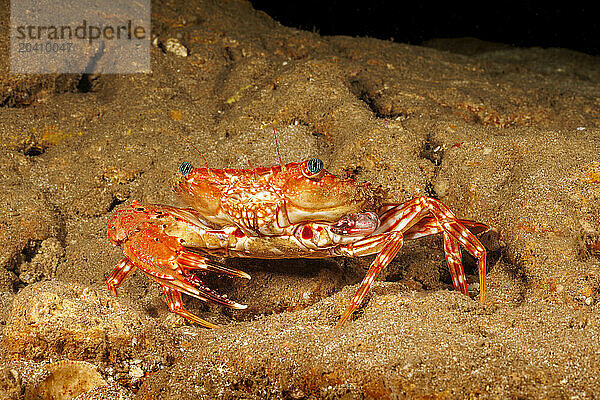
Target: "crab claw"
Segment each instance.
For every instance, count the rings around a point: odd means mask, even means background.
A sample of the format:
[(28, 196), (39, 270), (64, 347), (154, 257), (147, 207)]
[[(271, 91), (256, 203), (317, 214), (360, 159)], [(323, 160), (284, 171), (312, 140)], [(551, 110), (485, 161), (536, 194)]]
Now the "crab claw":
[(165, 233), (172, 224), (185, 223), (188, 219), (182, 219), (183, 214), (176, 216), (170, 213), (167, 208), (155, 205), (144, 205), (136, 203), (130, 207), (118, 210), (108, 222), (109, 235), (112, 242), (122, 247), (125, 257), (109, 276), (107, 282), (111, 294), (116, 295), (118, 287), (135, 269), (139, 269), (151, 278), (163, 286), (166, 301), (171, 311), (178, 314), (191, 321), (212, 329), (217, 326), (196, 316), (185, 309), (182, 302), (181, 292), (204, 301), (211, 302), (235, 309), (243, 309), (247, 307), (229, 299), (206, 286), (198, 276), (202, 271), (250, 279), (249, 275), (245, 272), (230, 268), (192, 251), (182, 245), (178, 238)]
[(175, 275), (171, 282), (159, 282), (162, 284), (201, 300), (211, 302), (235, 309), (245, 309), (248, 305), (243, 305), (235, 302), (220, 294), (206, 286), (194, 272), (199, 271), (215, 272), (221, 274), (225, 274), (230, 276), (239, 277), (250, 279), (250, 275), (242, 271), (225, 267), (225, 266), (184, 248), (175, 261), (183, 271)]
[(188, 249), (186, 249), (180, 253), (177, 259), (178, 264), (187, 269), (191, 269), (206, 270), (207, 272), (211, 272), (242, 278), (251, 279), (250, 275), (242, 271), (224, 266), (225, 265), (209, 259)]

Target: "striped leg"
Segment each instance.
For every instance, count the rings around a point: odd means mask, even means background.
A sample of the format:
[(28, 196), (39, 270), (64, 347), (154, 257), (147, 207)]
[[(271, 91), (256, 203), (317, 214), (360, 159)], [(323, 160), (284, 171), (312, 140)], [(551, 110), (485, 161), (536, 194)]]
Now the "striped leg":
[(405, 233), (406, 240), (419, 238), (439, 233), (443, 233), (445, 255), (451, 276), (454, 289), (468, 296), (468, 290), (466, 284), (466, 279), (462, 263), (462, 256), (460, 251), (459, 242), (446, 232), (438, 222), (436, 218), (427, 216), (423, 218), (409, 228)]
[(176, 259), (176, 263), (184, 270), (187, 272), (197, 270), (216, 273), (218, 274), (244, 278), (251, 279), (250, 275), (242, 271), (226, 267), (226, 266), (188, 249), (182, 249), (179, 253)]
[(455, 288), (467, 295), (466, 280), (462, 266), (462, 258), (460, 254), (460, 244), (478, 260), (478, 266), (480, 285), (480, 298), (481, 302), (485, 301), (486, 250), (474, 234), (466, 228), (471, 228), (476, 233), (481, 233), (487, 229), (486, 225), (471, 221), (458, 220), (452, 212), (442, 203), (438, 200), (426, 197), (419, 197), (400, 205), (388, 205), (381, 208), (380, 213), (381, 225), (375, 233), (381, 233), (387, 231), (399, 230), (405, 233), (405, 239), (421, 237), (440, 232), (444, 232), (444, 245), (448, 264)]
[(171, 311), (183, 317), (204, 327), (209, 328), (218, 328), (219, 326), (211, 323), (200, 318), (192, 313), (188, 311), (183, 307), (181, 294), (176, 290), (170, 288), (166, 286), (163, 286), (163, 290), (165, 295), (166, 301)]
[(379, 210), (380, 216), (380, 225), (371, 236), (340, 248), (340, 255), (351, 256), (362, 256), (379, 252), (350, 304), (342, 316), (338, 326), (344, 323), (363, 300), (377, 274), (394, 258), (402, 246), (403, 239), (414, 239), (438, 233), (443, 233), (445, 254), (455, 290), (468, 294), (460, 249), (460, 245), (464, 246), (467, 251), (478, 259), (478, 267), (480, 283), (480, 301), (485, 301), (486, 250), (477, 238), (467, 227), (471, 228), (476, 233), (481, 233), (487, 229), (487, 225), (465, 220), (458, 220), (450, 210), (442, 203), (435, 199), (426, 197), (420, 197), (399, 205), (385, 205)]
[[(439, 225), (434, 217), (427, 216), (422, 218), (408, 229), (404, 233), (405, 240), (411, 240), (443, 232), (443, 228)], [(490, 227), (482, 223), (469, 220), (459, 220), (459, 223), (468, 229), (472, 233), (477, 236), (490, 230)]]
[[(404, 233), (405, 240), (415, 239), (439, 233), (444, 233), (444, 246), (446, 258), (455, 290), (459, 291), (468, 296), (468, 290), (465, 283), (464, 272), (462, 265), (462, 258), (459, 246), (460, 242), (455, 239), (449, 234), (444, 232), (442, 226), (438, 224), (437, 220), (433, 217), (428, 216), (423, 218)], [(459, 220), (460, 224), (476, 235), (489, 230), (488, 226), (484, 224), (468, 220)]]
[(466, 279), (462, 263), (462, 257), (460, 249), (459, 242), (446, 232), (443, 232), (444, 245), (445, 255), (455, 290), (459, 291), (468, 296), (469, 295), (466, 283)]
[(129, 277), (136, 269), (136, 267), (128, 257), (124, 257), (122, 261), (113, 270), (108, 277), (106, 282), (109, 290), (109, 293), (114, 296), (117, 296), (117, 289), (123, 281)]
[(368, 251), (369, 249), (383, 245), (370, 267), (359, 288), (338, 323), (338, 327), (342, 325), (358, 307), (361, 303), (376, 277), (382, 269), (386, 267), (397, 254), (403, 245), (403, 236), (401, 232), (390, 232), (389, 234), (381, 235), (374, 239), (372, 238), (356, 243), (352, 246), (354, 251), (358, 253), (362, 250)]
[(464, 294), (468, 294), (461, 258), (459, 244), (463, 246), (470, 254), (477, 258), (477, 262), (480, 285), (480, 300), (483, 304), (485, 300), (486, 279), (486, 250), (477, 237), (466, 228), (445, 205), (438, 200), (432, 198), (422, 197), (419, 199), (428, 209), (444, 232), (444, 242), (446, 253), (446, 257), (450, 270), (454, 269), (456, 276), (453, 276), (453, 282), (455, 287), (458, 285)]
[(191, 296), (203, 301), (211, 302), (235, 309), (245, 309), (245, 305), (239, 304), (218, 293), (205, 285), (197, 275), (206, 272), (210, 272), (232, 276), (250, 278), (247, 273), (226, 267), (197, 253), (191, 251), (181, 245), (176, 238), (165, 233), (165, 228), (160, 225), (144, 222), (139, 224), (134, 232), (129, 235), (127, 242), (121, 244), (124, 254), (132, 265), (163, 286), (166, 299), (171, 310), (184, 317), (203, 326), (208, 326), (212, 325), (189, 312), (182, 307), (181, 293)]
[[(355, 295), (339, 321), (338, 327), (342, 325), (358, 307), (361, 303), (379, 272), (388, 265), (401, 249), (404, 239), (403, 231), (407, 231), (419, 222), (428, 211), (415, 199), (398, 206), (383, 206), (380, 210), (381, 215), (380, 220), (381, 224), (371, 236), (341, 248), (341, 255), (352, 256), (361, 256), (378, 253)], [(421, 231), (427, 231), (432, 228), (423, 226)], [(435, 226), (431, 229), (436, 230)]]

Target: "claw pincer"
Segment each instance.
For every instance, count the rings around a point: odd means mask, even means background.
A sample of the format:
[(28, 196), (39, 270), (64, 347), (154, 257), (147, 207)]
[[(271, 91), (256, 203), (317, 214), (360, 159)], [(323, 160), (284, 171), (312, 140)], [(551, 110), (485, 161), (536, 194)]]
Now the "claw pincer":
[(246, 278), (251, 278), (248, 274), (222, 265), (184, 247), (178, 238), (164, 233), (174, 223), (187, 223), (178, 219), (159, 206), (144, 205), (134, 202), (132, 206), (118, 210), (108, 221), (109, 238), (112, 243), (123, 247), (124, 258), (108, 277), (107, 282), (111, 294), (116, 295), (118, 286), (137, 268), (163, 286), (165, 297), (171, 311), (203, 326), (215, 328), (214, 324), (201, 319), (183, 308), (181, 293), (206, 301), (212, 302), (236, 309), (247, 308), (219, 294), (204, 285), (197, 273), (208, 272)]

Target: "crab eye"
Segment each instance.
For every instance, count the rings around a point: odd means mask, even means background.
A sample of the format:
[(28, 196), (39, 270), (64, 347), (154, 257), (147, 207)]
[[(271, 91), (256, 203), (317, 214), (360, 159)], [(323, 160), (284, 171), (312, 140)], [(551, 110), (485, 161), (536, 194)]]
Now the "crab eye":
[(193, 168), (192, 164), (186, 161), (187, 162), (182, 162), (179, 167), (179, 169), (180, 173), (184, 176), (186, 176), (190, 173)]
[(307, 161), (306, 166), (308, 173), (312, 176), (319, 174), (323, 169), (323, 161), (317, 158), (311, 158), (311, 159)]

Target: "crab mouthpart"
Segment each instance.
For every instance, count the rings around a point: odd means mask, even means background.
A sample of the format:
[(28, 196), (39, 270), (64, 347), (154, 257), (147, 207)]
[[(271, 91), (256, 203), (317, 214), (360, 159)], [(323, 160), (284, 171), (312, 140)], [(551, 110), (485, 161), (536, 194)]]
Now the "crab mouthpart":
[(356, 213), (350, 214), (342, 218), (330, 227), (331, 232), (343, 236), (367, 236), (371, 234), (379, 227), (380, 223), (379, 217), (374, 212), (365, 212), (363, 213)]

